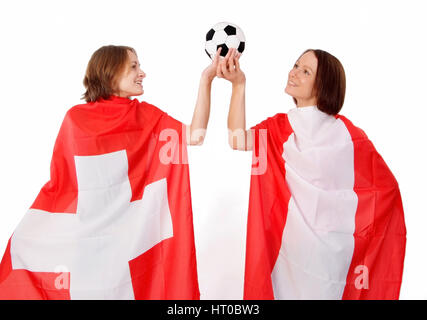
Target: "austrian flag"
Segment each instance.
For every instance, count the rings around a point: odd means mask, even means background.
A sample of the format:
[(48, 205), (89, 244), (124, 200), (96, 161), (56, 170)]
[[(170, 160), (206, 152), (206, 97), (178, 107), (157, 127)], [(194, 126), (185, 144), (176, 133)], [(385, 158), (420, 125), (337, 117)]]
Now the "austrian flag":
[(401, 285), (406, 241), (406, 231), (401, 197), (397, 181), (364, 132), (343, 116), (330, 116), (313, 106), (291, 109), (288, 114), (278, 114), (253, 127), (254, 144), (253, 163), (258, 164), (252, 171), (247, 232), (244, 299), (398, 299)]
[(189, 177), (185, 137), (185, 126), (154, 106), (144, 102), (113, 96), (109, 99), (75, 106), (67, 112), (56, 141), (51, 162), (51, 179), (44, 186), (10, 239), (0, 266), (0, 299), (199, 299)]

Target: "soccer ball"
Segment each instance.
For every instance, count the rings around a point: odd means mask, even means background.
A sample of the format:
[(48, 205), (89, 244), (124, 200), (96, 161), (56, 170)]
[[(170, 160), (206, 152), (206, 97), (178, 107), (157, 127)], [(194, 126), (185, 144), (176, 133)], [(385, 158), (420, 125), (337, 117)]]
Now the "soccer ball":
[(212, 59), (214, 58), (217, 50), (222, 47), (220, 55), (225, 57), (228, 52), (230, 48), (234, 48), (238, 50), (241, 54), (245, 48), (245, 37), (241, 29), (237, 25), (227, 22), (219, 22), (209, 30), (206, 35), (206, 39), (205, 50), (208, 56)]

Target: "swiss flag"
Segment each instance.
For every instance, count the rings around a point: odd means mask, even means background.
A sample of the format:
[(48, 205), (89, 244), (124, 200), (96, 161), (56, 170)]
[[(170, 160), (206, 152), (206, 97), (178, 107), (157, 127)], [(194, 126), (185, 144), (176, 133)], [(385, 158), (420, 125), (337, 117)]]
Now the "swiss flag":
[(51, 164), (51, 179), (44, 186), (10, 239), (0, 266), (0, 299), (199, 299), (189, 177), (185, 137), (185, 126), (154, 106), (144, 102), (113, 96), (109, 99), (75, 106), (67, 112), (56, 141)]
[(253, 166), (251, 180), (247, 236), (244, 293), (244, 299), (398, 299), (402, 278), (406, 239), (406, 231), (401, 197), (397, 181), (364, 132), (355, 126), (344, 116), (330, 116), (313, 107), (293, 108), (287, 114), (278, 114), (252, 128), (254, 137)]

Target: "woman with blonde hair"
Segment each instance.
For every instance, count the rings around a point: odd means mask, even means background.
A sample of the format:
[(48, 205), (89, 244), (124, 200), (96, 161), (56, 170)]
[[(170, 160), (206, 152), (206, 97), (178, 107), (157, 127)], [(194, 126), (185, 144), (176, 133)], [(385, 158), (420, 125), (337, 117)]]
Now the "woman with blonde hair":
[(211, 83), (216, 74), (219, 51), (212, 63), (202, 73), (197, 100), (191, 125), (186, 126), (153, 105), (130, 98), (144, 94), (143, 81), (146, 75), (141, 69), (136, 51), (132, 47), (111, 45), (102, 47), (94, 52), (88, 64), (84, 80), (86, 103), (74, 106), (67, 112), (56, 140), (51, 163), (51, 176), (11, 237), (0, 267), (0, 299), (200, 299), (198, 286), (186, 144), (200, 145), (203, 140), (209, 116)]

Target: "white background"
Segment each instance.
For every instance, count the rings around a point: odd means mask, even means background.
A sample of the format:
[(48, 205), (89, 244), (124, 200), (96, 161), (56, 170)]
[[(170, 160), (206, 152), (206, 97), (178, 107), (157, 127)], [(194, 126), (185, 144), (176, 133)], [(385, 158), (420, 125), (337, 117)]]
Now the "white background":
[[(270, 1), (42, 1), (0, 2), (0, 33), (1, 37), (0, 82), (0, 147), (0, 255), (4, 252), (8, 239), (45, 182), (49, 181), (49, 165), (55, 139), (65, 113), (71, 107), (82, 102), (80, 98), (84, 90), (82, 81), (87, 63), (92, 53), (104, 44), (128, 45), (135, 48), (147, 77), (144, 81), (145, 94), (139, 98), (155, 105), (184, 123), (190, 123), (194, 107), (201, 71), (211, 62), (204, 52), (204, 36), (216, 22), (227, 21), (240, 25), (248, 41), (240, 63), (247, 76), (247, 127), (251, 126), (279, 112), (286, 112), (294, 106), (291, 98), (284, 93), (288, 72), (299, 55), (307, 48), (319, 48), (334, 54), (344, 65), (347, 78), (346, 100), (341, 113), (366, 132), (391, 169), (400, 184), (408, 233), (408, 239), (401, 299), (427, 299), (427, 267), (425, 226), (427, 222), (425, 153), (426, 87), (427, 63), (425, 37), (426, 29), (424, 1)], [(204, 146), (189, 148), (190, 169), (200, 290), (202, 299), (238, 299), (242, 297), (247, 206), (249, 190), (250, 152), (231, 151), (227, 144), (226, 120), (231, 89), (229, 83), (216, 78), (213, 85), (211, 117)]]

